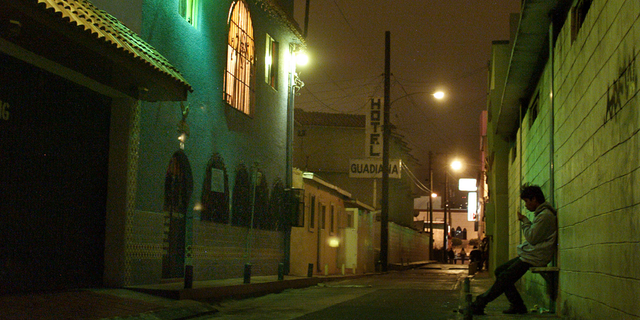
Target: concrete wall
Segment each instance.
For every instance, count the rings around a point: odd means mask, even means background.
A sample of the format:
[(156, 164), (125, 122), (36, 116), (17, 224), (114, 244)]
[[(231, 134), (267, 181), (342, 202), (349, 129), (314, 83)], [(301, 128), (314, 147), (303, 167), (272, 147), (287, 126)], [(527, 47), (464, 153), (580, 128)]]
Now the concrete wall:
[[(640, 269), (638, 268), (640, 247), (640, 191), (635, 187), (639, 181), (640, 119), (638, 108), (638, 65), (636, 61), (640, 44), (640, 2), (633, 0), (603, 0), (592, 2), (579, 31), (572, 18), (574, 7), (568, 14), (553, 48), (553, 55), (547, 62), (527, 107), (511, 151), (509, 170), (508, 214), (510, 255), (515, 255), (515, 246), (522, 241), (519, 226), (514, 216), (516, 210), (523, 210), (518, 194), (520, 183), (528, 182), (540, 185), (548, 198), (553, 201), (558, 209), (558, 263), (560, 274), (558, 311), (570, 319), (603, 319), (607, 318), (640, 319), (640, 308), (637, 302), (640, 295)], [(542, 301), (546, 299), (544, 283), (539, 275), (529, 274), (522, 279), (521, 288)], [(539, 112), (536, 119), (532, 119), (531, 104), (536, 94), (539, 98)]]
[(421, 233), (413, 229), (398, 225), (394, 223), (389, 223), (389, 250), (388, 263), (392, 264), (399, 263), (408, 263), (420, 261), (428, 261), (430, 252), (429, 242), (429, 234), (425, 233)]
[(508, 187), (510, 146), (513, 142), (513, 138), (508, 139), (495, 134), (496, 126), (495, 122), (498, 116), (511, 49), (511, 44), (507, 41), (497, 41), (492, 44), (492, 50), (490, 64), (490, 80), (488, 84), (488, 107), (487, 142), (490, 151), (487, 158), (488, 169), (487, 176), (489, 190), (489, 198), (485, 205), (485, 216), (486, 236), (490, 239), (489, 267), (490, 273), (499, 265), (509, 260), (508, 228), (509, 216), (509, 192)]
[(574, 42), (571, 36), (571, 23), (567, 22), (561, 30), (554, 53), (555, 61), (553, 73), (555, 77), (556, 194), (559, 213), (559, 264), (563, 270), (560, 275), (561, 311), (571, 317), (595, 319), (610, 318), (640, 319), (640, 308), (637, 302), (640, 295), (640, 268), (638, 268), (640, 247), (640, 189), (636, 187), (639, 181), (640, 119), (638, 113), (638, 65), (636, 61), (640, 46), (640, 2), (632, 0), (593, 1)]

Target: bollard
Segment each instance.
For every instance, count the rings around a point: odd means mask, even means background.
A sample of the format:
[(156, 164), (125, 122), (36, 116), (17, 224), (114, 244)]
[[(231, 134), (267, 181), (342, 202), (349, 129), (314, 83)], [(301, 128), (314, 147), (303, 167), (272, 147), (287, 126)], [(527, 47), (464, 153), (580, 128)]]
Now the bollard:
[(191, 265), (186, 265), (185, 268), (184, 283), (184, 287), (185, 289), (189, 289), (193, 288), (193, 266)]
[(341, 269), (341, 273), (344, 277), (345, 273), (345, 264), (342, 264)]
[(284, 263), (279, 263), (278, 270), (278, 280), (282, 281), (283, 279), (284, 281)]
[(313, 263), (309, 263), (308, 266), (307, 278), (308, 277), (312, 277), (313, 275)]
[(470, 282), (469, 277), (465, 277), (463, 286), (464, 288), (465, 299), (464, 316), (464, 320), (472, 320), (473, 316), (471, 308), (472, 299), (472, 295), (470, 292)]
[(244, 284), (248, 284), (250, 283), (251, 273), (251, 265), (250, 263), (246, 263), (244, 267)]
[(329, 268), (328, 264), (325, 264), (324, 273), (325, 276), (328, 276), (329, 272)]

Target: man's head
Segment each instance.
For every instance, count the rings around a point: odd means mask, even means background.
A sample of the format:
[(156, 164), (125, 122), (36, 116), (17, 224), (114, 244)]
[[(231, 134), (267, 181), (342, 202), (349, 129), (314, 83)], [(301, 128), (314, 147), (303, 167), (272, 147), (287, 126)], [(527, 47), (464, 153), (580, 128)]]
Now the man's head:
[(520, 197), (525, 203), (525, 207), (530, 211), (535, 211), (538, 206), (546, 201), (543, 192), (539, 186), (526, 184), (521, 187), (521, 193)]

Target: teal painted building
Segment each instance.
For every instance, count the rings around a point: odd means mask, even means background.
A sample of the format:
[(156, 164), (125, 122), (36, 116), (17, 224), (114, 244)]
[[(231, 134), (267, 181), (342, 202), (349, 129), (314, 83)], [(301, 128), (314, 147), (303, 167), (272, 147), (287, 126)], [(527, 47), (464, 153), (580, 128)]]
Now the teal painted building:
[(294, 54), (305, 45), (300, 32), (293, 18), (293, 1), (110, 1), (94, 0), (97, 7), (102, 5), (125, 23), (139, 28), (140, 36), (166, 57), (188, 80), (193, 89), (185, 102), (144, 102), (140, 109), (134, 208), (132, 215), (119, 222), (125, 231), (119, 246), (108, 255), (125, 258), (106, 273), (107, 283), (130, 285), (156, 283), (164, 279), (183, 278), (185, 265), (192, 266), (194, 280), (242, 277), (245, 264), (251, 264), (253, 275), (277, 274), (278, 264), (288, 262), (287, 236), (289, 220), (285, 219), (285, 191), (290, 185), (291, 173), (290, 127), (293, 109), (295, 87), (300, 83), (292, 63)]

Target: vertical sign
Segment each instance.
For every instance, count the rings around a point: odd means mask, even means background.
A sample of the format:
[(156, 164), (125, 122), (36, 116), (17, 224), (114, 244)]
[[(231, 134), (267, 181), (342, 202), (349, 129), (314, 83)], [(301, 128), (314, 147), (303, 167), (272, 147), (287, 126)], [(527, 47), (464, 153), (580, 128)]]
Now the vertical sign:
[(365, 132), (366, 136), (365, 141), (365, 157), (372, 158), (382, 158), (383, 142), (383, 112), (382, 108), (383, 104), (383, 99), (379, 98), (371, 98), (370, 102), (370, 106), (367, 111)]

